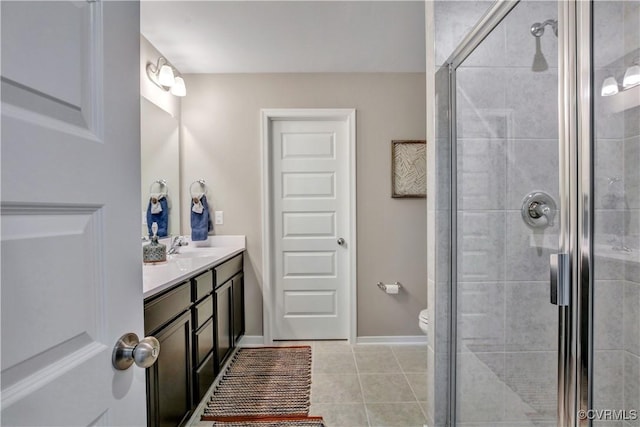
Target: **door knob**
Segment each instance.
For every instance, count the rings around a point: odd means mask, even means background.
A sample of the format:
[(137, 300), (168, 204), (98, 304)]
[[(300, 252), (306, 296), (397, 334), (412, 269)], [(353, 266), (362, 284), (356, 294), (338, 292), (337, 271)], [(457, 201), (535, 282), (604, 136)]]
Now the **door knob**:
[(134, 333), (128, 333), (119, 338), (114, 348), (112, 355), (112, 363), (115, 368), (119, 370), (127, 370), (134, 362), (138, 367), (147, 368), (153, 365), (157, 359), (160, 351), (160, 343), (155, 337), (149, 336), (139, 341), (138, 336)]
[(337, 241), (338, 245), (342, 245), (341, 246), (345, 244), (345, 240), (342, 238), (338, 238)]

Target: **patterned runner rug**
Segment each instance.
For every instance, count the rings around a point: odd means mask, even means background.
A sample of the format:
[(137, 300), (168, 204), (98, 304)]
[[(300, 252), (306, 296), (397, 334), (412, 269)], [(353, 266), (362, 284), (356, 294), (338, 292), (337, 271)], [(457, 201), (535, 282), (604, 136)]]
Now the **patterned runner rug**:
[(308, 345), (301, 347), (277, 347), (241, 348), (237, 352), (216, 386), (201, 418), (204, 421), (218, 421), (215, 425), (232, 427), (239, 426), (256, 426), (265, 427), (288, 426), (322, 426), (322, 417), (309, 417), (311, 378), (311, 349)]
[(258, 421), (240, 421), (222, 422), (214, 421), (212, 425), (214, 427), (325, 427), (322, 417), (298, 417), (300, 418), (280, 419), (266, 419)]

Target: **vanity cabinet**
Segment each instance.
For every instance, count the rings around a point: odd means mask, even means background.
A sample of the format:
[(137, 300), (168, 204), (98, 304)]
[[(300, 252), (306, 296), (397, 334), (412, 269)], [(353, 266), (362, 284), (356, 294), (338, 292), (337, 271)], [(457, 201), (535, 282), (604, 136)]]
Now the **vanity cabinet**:
[(231, 328), (231, 313), (232, 295), (231, 280), (216, 289), (215, 293), (216, 303), (217, 340), (216, 351), (218, 363), (220, 367), (224, 364), (233, 347), (233, 342)]
[[(161, 350), (156, 363), (147, 370), (147, 395), (148, 427), (159, 427), (178, 426), (187, 421), (191, 414), (193, 404), (192, 393), (192, 367), (191, 363), (192, 347), (191, 339), (192, 329), (192, 318), (189, 310), (190, 304), (190, 298), (184, 299), (184, 294), (190, 295), (190, 283), (184, 283), (173, 291), (161, 296), (145, 305), (145, 335), (151, 335), (156, 337), (160, 343)], [(156, 329), (146, 329), (150, 327)]]
[(233, 331), (234, 347), (245, 333), (244, 299), (244, 276), (242, 272), (233, 277), (232, 292), (233, 316), (232, 325), (233, 323)]
[(214, 351), (216, 338), (215, 329), (215, 315), (213, 290), (214, 278), (212, 269), (197, 276), (192, 279), (192, 292), (194, 303), (192, 312), (194, 325), (193, 336), (193, 352), (194, 380), (193, 391), (194, 405), (195, 407), (202, 398), (215, 378), (216, 370)]
[(173, 427), (183, 425), (191, 417), (192, 412), (207, 392), (244, 332), (244, 303), (243, 258), (242, 253), (199, 273), (162, 293), (147, 298), (144, 305), (145, 335), (155, 336), (160, 342), (160, 353), (155, 364), (147, 370), (147, 397), (148, 427)]
[(244, 331), (244, 305), (243, 300), (244, 296), (241, 287), (243, 287), (243, 258), (240, 254), (214, 269), (215, 273), (216, 328), (217, 334), (216, 351), (218, 367), (221, 368), (235, 347), (241, 335), (236, 336), (236, 332)]

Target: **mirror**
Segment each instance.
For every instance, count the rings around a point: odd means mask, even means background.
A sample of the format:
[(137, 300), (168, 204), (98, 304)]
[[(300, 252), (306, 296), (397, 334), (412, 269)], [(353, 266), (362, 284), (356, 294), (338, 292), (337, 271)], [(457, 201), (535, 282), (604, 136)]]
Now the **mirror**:
[[(168, 235), (178, 235), (180, 230), (180, 212), (179, 205), (180, 199), (179, 176), (179, 132), (178, 121), (168, 113), (141, 96), (141, 176), (142, 236), (148, 236), (146, 221), (148, 205), (152, 193), (167, 192), (166, 196), (168, 211)], [(159, 184), (160, 179), (166, 182), (165, 187)]]

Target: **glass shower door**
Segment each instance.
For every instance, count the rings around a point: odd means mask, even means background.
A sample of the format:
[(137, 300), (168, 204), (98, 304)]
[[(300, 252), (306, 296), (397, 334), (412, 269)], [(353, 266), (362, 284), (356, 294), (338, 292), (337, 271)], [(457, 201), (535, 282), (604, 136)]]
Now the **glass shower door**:
[[(451, 63), (452, 171), (452, 317), (451, 416), (457, 426), (640, 426), (640, 0), (611, 1), (548, 1), (522, 0), (516, 4), (499, 0), (453, 56)], [(554, 259), (558, 289), (567, 289), (552, 296), (549, 280), (551, 254), (562, 256)]]
[(593, 55), (592, 59), (593, 89), (592, 105), (594, 121), (593, 136), (593, 205), (594, 210), (593, 261), (594, 278), (593, 286), (593, 385), (592, 410), (582, 416), (593, 420), (593, 425), (640, 426), (640, 85), (635, 84), (640, 81), (640, 1), (598, 1), (593, 3)]
[(557, 210), (559, 196), (558, 129), (558, 42), (557, 35), (558, 3), (554, 1), (521, 0), (455, 70), (456, 104), (454, 179), (457, 183), (456, 194), (455, 306), (456, 333), (455, 376), (456, 426), (557, 426), (558, 308), (549, 302), (549, 255), (558, 251), (559, 229)]

